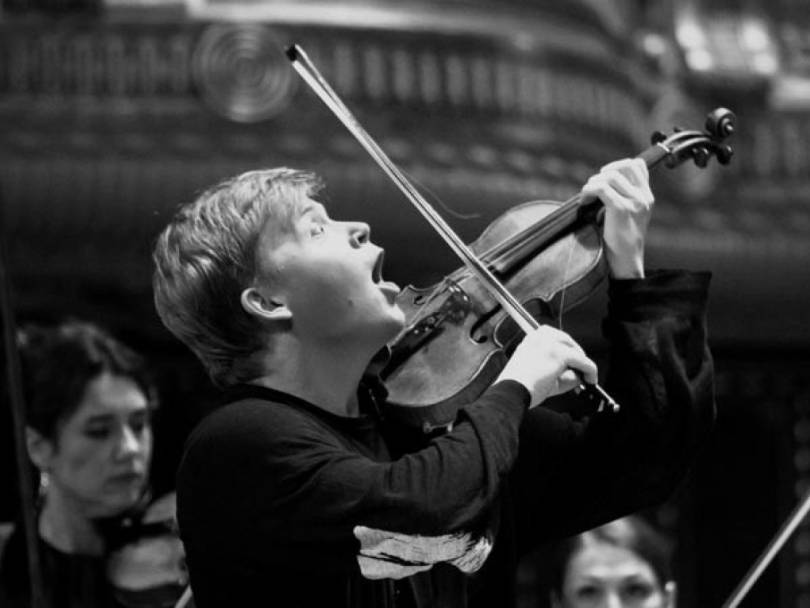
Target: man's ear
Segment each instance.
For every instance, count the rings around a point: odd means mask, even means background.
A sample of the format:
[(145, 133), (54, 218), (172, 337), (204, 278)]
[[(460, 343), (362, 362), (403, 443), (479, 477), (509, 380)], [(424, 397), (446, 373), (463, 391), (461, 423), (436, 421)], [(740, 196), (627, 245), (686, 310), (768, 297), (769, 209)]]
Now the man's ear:
[(26, 426), (26, 445), (29, 457), (36, 467), (41, 471), (48, 471), (50, 468), (50, 463), (54, 453), (54, 448), (53, 443), (31, 427)]
[(292, 311), (282, 302), (264, 295), (255, 287), (247, 287), (241, 294), (240, 300), (243, 308), (247, 313), (266, 321), (289, 321), (292, 317)]

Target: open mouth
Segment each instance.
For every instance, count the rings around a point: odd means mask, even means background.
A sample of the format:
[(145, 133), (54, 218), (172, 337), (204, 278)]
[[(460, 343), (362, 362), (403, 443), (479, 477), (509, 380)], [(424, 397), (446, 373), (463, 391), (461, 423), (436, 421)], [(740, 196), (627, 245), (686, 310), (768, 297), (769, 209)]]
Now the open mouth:
[(375, 261), (371, 271), (371, 277), (374, 284), (380, 289), (385, 292), (390, 296), (396, 297), (396, 295), (400, 293), (400, 288), (394, 282), (385, 280), (383, 277), (384, 251), (381, 250)]
[(382, 275), (382, 271), (384, 259), (384, 251), (381, 251), (376, 260), (374, 265), (372, 269), (372, 279), (374, 283), (379, 283), (383, 280)]

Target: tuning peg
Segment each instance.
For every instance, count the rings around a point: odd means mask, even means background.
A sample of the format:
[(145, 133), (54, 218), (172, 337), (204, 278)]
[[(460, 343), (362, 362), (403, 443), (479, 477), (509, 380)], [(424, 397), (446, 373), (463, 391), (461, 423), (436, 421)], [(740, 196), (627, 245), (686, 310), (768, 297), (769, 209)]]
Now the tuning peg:
[(701, 168), (706, 168), (710, 155), (709, 150), (704, 147), (696, 147), (692, 153), (693, 159), (696, 165)]
[(735, 129), (736, 117), (734, 113), (728, 109), (720, 107), (715, 109), (707, 115), (705, 127), (708, 132), (719, 139), (723, 139), (733, 134)]
[(716, 155), (719, 163), (723, 165), (728, 165), (734, 153), (732, 147), (728, 145), (724, 145), (717, 148)]
[(666, 140), (667, 138), (666, 134), (660, 131), (654, 131), (651, 136), (651, 144), (655, 145)]

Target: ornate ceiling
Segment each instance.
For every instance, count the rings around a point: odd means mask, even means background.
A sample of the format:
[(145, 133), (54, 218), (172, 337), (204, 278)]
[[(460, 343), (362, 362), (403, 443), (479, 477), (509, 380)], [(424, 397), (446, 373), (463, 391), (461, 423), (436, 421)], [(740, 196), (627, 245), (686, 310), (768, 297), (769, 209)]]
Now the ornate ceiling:
[[(53, 19), (28, 6), (0, 15), (0, 179), (13, 276), (22, 317), (52, 317), (56, 311), (107, 318), (114, 325), (145, 325), (158, 332), (149, 297), (149, 247), (175, 207), (215, 180), (255, 167), (285, 165), (314, 169), (326, 178), (333, 216), (368, 218), (377, 239), (389, 249), (387, 274), (402, 283), (428, 284), (456, 266), (453, 257), (355, 142), (291, 70), (282, 51), (290, 43), (299, 43), (372, 135), (466, 239), (471, 240), (496, 216), (525, 199), (567, 199), (602, 163), (643, 150), (653, 129), (700, 128), (704, 114), (716, 104), (732, 107), (740, 118), (733, 144), (737, 152), (730, 168), (660, 170), (653, 179), (660, 200), (650, 235), (650, 263), (715, 269), (718, 339), (810, 343), (810, 328), (804, 323), (806, 268), (810, 255), (810, 154), (804, 144), (810, 134), (810, 109), (797, 105), (776, 111), (761, 73), (716, 84), (720, 63), (701, 72), (685, 61), (676, 37), (683, 15), (671, 17), (672, 31), (656, 26), (630, 2), (444, 2), (428, 3), (218, 2), (148, 8), (110, 3), (100, 12)], [(779, 321), (757, 312), (776, 303), (786, 311)]]

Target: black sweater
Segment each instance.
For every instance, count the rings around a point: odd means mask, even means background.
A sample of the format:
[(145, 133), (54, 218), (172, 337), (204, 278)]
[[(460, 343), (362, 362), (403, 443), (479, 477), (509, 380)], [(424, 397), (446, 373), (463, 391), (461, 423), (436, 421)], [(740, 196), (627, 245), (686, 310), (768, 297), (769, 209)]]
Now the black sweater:
[[(706, 343), (704, 313), (708, 276), (666, 272), (641, 280), (612, 281), (611, 302), (604, 329), (613, 346), (607, 388), (623, 406), (619, 414), (598, 414), (582, 421), (541, 406), (526, 413), (529, 393), (516, 382), (500, 382), (458, 413), (452, 432), (415, 446), (408, 454), (391, 453), (392, 437), (399, 439), (384, 406), (363, 398), (361, 418), (341, 418), (292, 396), (258, 387), (237, 387), (228, 404), (204, 419), (188, 440), (178, 476), (178, 518), (187, 553), (196, 603), (199, 607), (261, 604), (268, 606), (393, 607), (415, 602), (419, 607), (509, 606), (513, 599), (512, 578), (520, 554), (546, 539), (567, 535), (665, 499), (684, 474), (699, 443), (713, 421), (712, 366)], [(493, 541), (494, 549), (476, 574), (463, 574), (460, 569), (475, 570)], [(419, 572), (398, 582), (373, 576), (399, 576)]]

